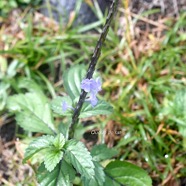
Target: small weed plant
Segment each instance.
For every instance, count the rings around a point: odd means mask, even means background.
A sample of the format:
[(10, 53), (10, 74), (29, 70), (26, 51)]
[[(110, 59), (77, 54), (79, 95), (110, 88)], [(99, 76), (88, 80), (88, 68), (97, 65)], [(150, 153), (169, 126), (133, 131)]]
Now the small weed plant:
[(95, 72), (96, 65), (112, 19), (116, 10), (118, 0), (113, 0), (107, 19), (100, 37), (95, 48), (87, 71), (85, 65), (75, 65), (67, 70), (63, 75), (63, 84), (66, 91), (63, 96), (55, 97), (49, 104), (47, 97), (39, 86), (31, 80), (25, 78), (20, 81), (21, 88), (26, 89), (26, 94), (18, 94), (10, 97), (8, 101), (8, 107), (11, 112), (15, 113), (17, 123), (29, 133), (33, 132), (38, 133), (42, 133), (43, 135), (33, 139), (26, 149), (23, 162), (31, 163), (37, 161), (40, 165), (36, 173), (38, 182), (42, 186), (69, 186), (73, 185), (96, 186), (118, 186), (122, 185), (135, 186), (151, 186), (152, 182), (147, 173), (142, 169), (130, 163), (120, 160), (113, 160), (120, 153), (115, 148), (109, 149), (105, 144), (95, 145), (90, 152), (78, 138), (77, 131), (83, 129), (81, 119), (99, 115), (107, 115), (113, 112), (112, 106), (107, 102), (98, 98), (98, 94), (101, 89), (102, 80), (98, 72)]

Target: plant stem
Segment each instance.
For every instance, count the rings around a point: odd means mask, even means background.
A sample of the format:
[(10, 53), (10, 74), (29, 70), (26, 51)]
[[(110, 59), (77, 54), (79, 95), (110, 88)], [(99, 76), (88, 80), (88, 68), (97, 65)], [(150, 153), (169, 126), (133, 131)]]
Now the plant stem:
[[(91, 79), (95, 70), (95, 67), (99, 58), (101, 53), (101, 49), (104, 42), (106, 38), (110, 25), (111, 22), (117, 10), (117, 5), (119, 0), (113, 0), (111, 5), (109, 9), (108, 15), (104, 26), (102, 30), (102, 32), (97, 43), (90, 61), (90, 64), (86, 75), (86, 79)], [(83, 90), (81, 90), (81, 92), (78, 103), (77, 104), (72, 117), (72, 121), (69, 132), (70, 132), (69, 137), (73, 139), (74, 133), (75, 124), (77, 124), (79, 115), (83, 104), (85, 100), (87, 93)]]

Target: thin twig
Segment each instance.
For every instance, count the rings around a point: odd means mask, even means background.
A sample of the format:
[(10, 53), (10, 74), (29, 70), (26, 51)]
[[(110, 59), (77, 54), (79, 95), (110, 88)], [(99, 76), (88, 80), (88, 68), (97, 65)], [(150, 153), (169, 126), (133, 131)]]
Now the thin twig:
[[(91, 79), (95, 70), (95, 66), (96, 66), (98, 60), (101, 53), (101, 49), (104, 42), (106, 38), (110, 25), (110, 24), (117, 9), (118, 0), (113, 0), (111, 6), (110, 6), (108, 14), (105, 25), (104, 26), (101, 34), (94, 51), (92, 56), (91, 59), (89, 67), (87, 72), (86, 79)], [(77, 104), (72, 117), (72, 122), (70, 128), (70, 136), (68, 137), (72, 138), (74, 134), (74, 125), (78, 122), (78, 118), (83, 104), (87, 95), (87, 93), (83, 90), (81, 90), (81, 92), (78, 103)]]

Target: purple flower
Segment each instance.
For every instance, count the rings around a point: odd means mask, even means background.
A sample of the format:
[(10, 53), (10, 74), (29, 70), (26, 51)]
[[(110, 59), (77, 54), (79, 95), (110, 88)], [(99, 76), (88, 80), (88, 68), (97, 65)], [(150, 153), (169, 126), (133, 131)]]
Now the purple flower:
[(86, 100), (90, 101), (91, 105), (94, 106), (96, 105), (98, 100), (97, 100), (96, 96), (97, 94), (101, 89), (101, 82), (99, 77), (97, 78), (95, 79), (97, 80), (91, 79), (84, 79), (81, 83), (81, 90), (82, 88), (85, 92), (90, 93), (90, 98)]
[(98, 92), (102, 90), (101, 87), (101, 81), (99, 77), (97, 77), (96, 80), (97, 88)]
[(81, 83), (81, 89), (82, 89), (86, 92), (90, 92), (91, 88), (92, 88), (91, 85), (92, 84), (91, 79), (84, 79)]
[(89, 100), (93, 108), (96, 104), (97, 104), (98, 100), (96, 96), (97, 95), (91, 94), (90, 95), (90, 96), (87, 100), (88, 102)]
[(66, 101), (62, 101), (62, 108), (63, 112), (65, 112), (69, 109), (73, 109), (71, 110), (75, 109), (73, 107), (68, 105)]
[(81, 89), (82, 89), (86, 92), (90, 92), (95, 93), (97, 94), (101, 89), (101, 82), (99, 77), (97, 78), (95, 79), (97, 80), (91, 79), (84, 79), (81, 83)]

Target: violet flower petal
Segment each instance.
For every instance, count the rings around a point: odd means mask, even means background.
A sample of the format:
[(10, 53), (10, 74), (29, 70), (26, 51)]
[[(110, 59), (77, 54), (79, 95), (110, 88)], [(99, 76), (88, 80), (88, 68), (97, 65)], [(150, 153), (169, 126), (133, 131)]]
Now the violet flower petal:
[(63, 112), (65, 112), (69, 109), (74, 110), (74, 108), (73, 107), (68, 105), (66, 101), (62, 101), (62, 108)]
[(81, 89), (82, 89), (86, 92), (90, 92), (91, 88), (91, 81), (88, 79), (84, 79), (81, 83)]
[(86, 92), (91, 92), (95, 94), (97, 94), (101, 89), (101, 82), (99, 77), (97, 78), (95, 79), (97, 80), (91, 79), (84, 79), (81, 83), (81, 89), (82, 89)]
[(68, 107), (68, 105), (65, 100), (64, 102), (63, 100), (62, 105), (62, 109), (64, 112), (67, 111)]
[(101, 81), (99, 77), (96, 78), (97, 88), (98, 92), (102, 90), (101, 87)]
[(91, 93), (89, 98), (87, 100), (88, 102), (89, 100), (92, 106), (93, 107), (97, 104), (98, 100), (96, 96), (96, 95)]
[(97, 94), (101, 89), (101, 81), (99, 77), (97, 78), (95, 79), (97, 80), (91, 79), (84, 79), (81, 83), (81, 90), (82, 88), (85, 92), (90, 93), (90, 98), (87, 99), (87, 101), (91, 101), (90, 102), (93, 107), (97, 104), (98, 100), (96, 96)]

